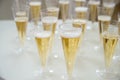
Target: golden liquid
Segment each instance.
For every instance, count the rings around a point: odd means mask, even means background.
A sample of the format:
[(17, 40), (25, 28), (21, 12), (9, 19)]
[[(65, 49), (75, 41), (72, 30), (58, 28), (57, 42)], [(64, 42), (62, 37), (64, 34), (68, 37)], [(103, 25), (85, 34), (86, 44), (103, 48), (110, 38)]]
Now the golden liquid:
[(26, 35), (26, 31), (28, 19), (27, 17), (16, 17), (15, 20), (18, 32), (21, 43), (24, 44), (25, 37)]
[(71, 76), (73, 71), (74, 62), (75, 62), (76, 55), (79, 45), (80, 40), (80, 36), (76, 37), (75, 36), (73, 37), (67, 37), (61, 36), (62, 40), (62, 42), (64, 53), (65, 58), (67, 66), (68, 75)]
[(81, 19), (85, 19), (86, 17), (86, 12), (77, 12), (77, 18)]
[(89, 4), (90, 11), (89, 16), (91, 21), (93, 22), (97, 21), (97, 15), (98, 17), (97, 13), (98, 15), (97, 11), (98, 13), (97, 6), (98, 8), (99, 4), (91, 4), (93, 3)]
[(100, 40), (102, 40), (101, 34), (103, 33), (101, 32), (107, 31), (109, 27), (110, 23), (110, 21), (105, 21), (99, 20), (99, 30), (100, 36)]
[[(44, 17), (43, 19), (42, 17), (42, 22), (44, 29), (44, 30), (48, 31), (52, 31), (52, 34), (50, 46), (50, 50), (53, 50), (52, 49), (54, 40), (54, 36), (56, 28), (57, 22), (57, 18), (55, 17)], [(51, 52), (52, 51), (50, 51), (50, 52)]]
[(101, 25), (103, 26), (102, 29), (103, 32), (108, 30), (110, 23), (110, 21), (101, 21)]
[(75, 27), (79, 27), (77, 28), (81, 27), (82, 29), (82, 35), (84, 35), (86, 28), (86, 22), (81, 20), (74, 20), (73, 23), (74, 28)]
[(113, 10), (113, 8), (111, 8), (105, 7), (106, 14), (110, 16), (112, 16)]
[(56, 26), (56, 22), (51, 24), (51, 23), (47, 23), (43, 22), (44, 30), (50, 30), (51, 29), (51, 25), (52, 25), (52, 30), (53, 34), (55, 34)]
[(100, 34), (103, 32), (108, 30), (110, 23), (111, 17), (109, 16), (98, 16), (99, 26), (99, 30)]
[(20, 11), (16, 13), (16, 17), (26, 17), (27, 16), (26, 12), (22, 11)]
[(110, 16), (112, 16), (114, 9), (115, 4), (106, 4), (104, 3), (103, 5), (105, 9), (105, 13)]
[(87, 19), (87, 8), (82, 7), (80, 8), (75, 8), (76, 13), (76, 17), (79, 19)]
[(48, 36), (44, 36), (47, 34), (43, 34), (40, 36), (36, 36), (35, 38), (38, 49), (39, 55), (40, 55), (41, 63), (42, 67), (44, 68), (46, 66), (46, 62), (49, 50), (50, 46), (50, 35)]
[(57, 18), (55, 17), (45, 17), (42, 19), (42, 23), (43, 25), (45, 30), (52, 30), (52, 33), (55, 34), (56, 27), (57, 23)]
[(75, 0), (76, 7), (78, 7), (85, 6), (86, 0)]
[(35, 25), (38, 25), (38, 21), (40, 18), (41, 7), (41, 3), (39, 2), (30, 2), (29, 5), (30, 5), (31, 17), (33, 20)]
[(60, 17), (59, 15), (60, 19), (62, 19), (64, 23), (66, 19), (67, 19), (69, 11), (69, 2), (67, 1), (64, 2), (59, 2), (60, 10)]
[(50, 16), (54, 16), (58, 18), (59, 10), (59, 8), (54, 7), (51, 7), (47, 8), (47, 9)]
[(111, 34), (104, 34), (103, 37), (103, 43), (104, 49), (105, 63), (106, 67), (109, 67), (111, 63), (111, 61), (113, 57), (115, 50), (118, 40), (118, 36), (114, 36)]

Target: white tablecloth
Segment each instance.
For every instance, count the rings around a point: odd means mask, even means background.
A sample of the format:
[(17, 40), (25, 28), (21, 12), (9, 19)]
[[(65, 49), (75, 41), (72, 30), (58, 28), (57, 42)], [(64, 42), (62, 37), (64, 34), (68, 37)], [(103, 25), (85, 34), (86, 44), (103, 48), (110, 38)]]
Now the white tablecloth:
[[(17, 49), (19, 43), (16, 37), (18, 35), (14, 21), (0, 21), (0, 76), (6, 79), (7, 80), (41, 80), (40, 73), (39, 73), (41, 70), (40, 64), (40, 60), (38, 54), (36, 46), (34, 39), (31, 38), (31, 40), (26, 40), (24, 54), (17, 54), (15, 53), (15, 49)], [(74, 75), (72, 76), (77, 75), (77, 80), (97, 80), (96, 69), (103, 67), (104, 63), (103, 52), (101, 48), (100, 47), (96, 47), (100, 45), (98, 28), (97, 24), (94, 24), (93, 29), (90, 29), (90, 25), (92, 24), (88, 23), (86, 32), (78, 53), (77, 56), (73, 74)], [(60, 39), (58, 39), (58, 35), (57, 33), (57, 38), (55, 41), (55, 47), (53, 48), (53, 52), (50, 54), (49, 54), (46, 72), (44, 75), (43, 80), (66, 80), (66, 74), (67, 76), (65, 61), (62, 49)], [(30, 24), (29, 23), (28, 28), (30, 28)], [(60, 20), (58, 24), (59, 26), (60, 22)], [(29, 33), (30, 33), (30, 31), (26, 32)], [(28, 33), (27, 35), (29, 36)]]

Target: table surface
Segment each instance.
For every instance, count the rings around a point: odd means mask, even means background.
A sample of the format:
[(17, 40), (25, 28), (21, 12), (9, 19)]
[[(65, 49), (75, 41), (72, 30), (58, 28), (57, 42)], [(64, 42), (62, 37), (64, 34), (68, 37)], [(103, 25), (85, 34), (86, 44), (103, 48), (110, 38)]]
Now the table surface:
[[(10, 20), (12, 21), (7, 20), (9, 21), (0, 21), (0, 62), (0, 76), (6, 79), (7, 80), (39, 80), (41, 79), (41, 75), (40, 73), (41, 69), (40, 65), (40, 61), (36, 46), (35, 41), (31, 36), (31, 39), (30, 40), (26, 39), (25, 45), (25, 49), (23, 54), (16, 54), (15, 51), (17, 49), (19, 42), (18, 44), (18, 39), (15, 37), (18, 35), (14, 21)], [(86, 32), (83, 40), (82, 41), (82, 42), (77, 55), (73, 73), (73, 76), (76, 77), (76, 80), (98, 80), (96, 73), (96, 69), (100, 68), (98, 67), (103, 67), (104, 63), (103, 52), (101, 48), (96, 46), (99, 46), (100, 44), (98, 28), (97, 24), (94, 24), (94, 26), (89, 26), (92, 24), (88, 22)], [(66, 74), (67, 76), (65, 61), (63, 52), (60, 39), (59, 38), (59, 34), (56, 34), (55, 38), (55, 42), (52, 53), (50, 53), (48, 58), (46, 71), (44, 75), (44, 77), (42, 77), (42, 80), (66, 80)], [(30, 31), (31, 26), (32, 25), (28, 24), (28, 29), (27, 34), (29, 37), (28, 33), (32, 33), (31, 29)], [(62, 22), (60, 21), (59, 20), (58, 25)], [(92, 30), (91, 27), (94, 27)]]

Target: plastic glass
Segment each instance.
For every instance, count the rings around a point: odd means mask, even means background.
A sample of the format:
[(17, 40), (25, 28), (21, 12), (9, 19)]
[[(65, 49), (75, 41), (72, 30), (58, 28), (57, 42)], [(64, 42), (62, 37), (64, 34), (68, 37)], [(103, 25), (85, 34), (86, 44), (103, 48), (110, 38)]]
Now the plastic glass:
[(50, 24), (49, 29), (45, 29), (43, 25), (41, 24), (40, 23), (39, 27), (35, 28), (34, 31), (34, 36), (36, 44), (38, 50), (39, 58), (40, 56), (41, 67), (41, 71), (38, 71), (42, 76), (44, 72), (47, 72), (45, 71), (46, 69), (48, 56), (50, 52), (51, 47), (50, 49), (51, 45), (52, 33), (52, 24)]
[(92, 23), (96, 22), (98, 20), (97, 16), (98, 14), (97, 11), (98, 13), (98, 8), (96, 7), (100, 6), (100, 0), (89, 0), (88, 4), (89, 6), (89, 18)]
[(28, 20), (29, 14), (29, 9), (25, 1), (21, 0), (14, 0), (12, 8), (13, 15), (14, 21), (15, 21), (18, 33), (18, 35), (20, 42), (21, 46), (18, 50), (17, 53), (19, 53), (23, 52), (24, 44), (26, 37), (26, 33)]
[(70, 1), (68, 0), (59, 0), (59, 7), (60, 11), (59, 18), (62, 19), (63, 22), (67, 21), (65, 20), (68, 19), (69, 15), (70, 5)]
[(112, 77), (115, 78), (116, 77), (117, 79), (118, 76), (116, 72), (114, 72), (114, 68), (116, 67), (111, 67), (112, 62), (113, 58), (113, 57), (115, 54), (117, 45), (118, 45), (119, 38), (118, 31), (118, 21), (111, 21), (111, 22), (108, 29), (106, 31), (102, 32), (102, 38), (103, 42), (102, 40), (103, 44), (104, 55), (105, 63), (105, 69), (99, 69), (98, 68), (97, 73), (100, 78), (105, 77), (107, 79), (108, 77), (108, 79)]
[(73, 78), (72, 74), (73, 70), (76, 57), (77, 51), (79, 47), (79, 45), (81, 41), (81, 34), (82, 30), (80, 26), (79, 28), (73, 27), (74, 26), (70, 23), (63, 23), (62, 26), (61, 24), (59, 28), (61, 29), (59, 29), (60, 31), (61, 40), (64, 54), (66, 64), (68, 76), (68, 79), (72, 79)]
[(55, 53), (56, 55), (56, 52), (53, 52), (56, 44), (55, 43), (55, 34), (57, 25), (58, 17), (57, 18), (56, 14), (53, 13), (48, 11), (48, 9), (44, 9), (46, 10), (42, 10), (41, 13), (41, 20), (43, 25), (45, 29), (49, 29), (50, 24), (52, 24), (52, 36), (51, 49), (51, 53)]
[(40, 0), (29, 0), (30, 14), (30, 19), (33, 20), (35, 26), (38, 26), (38, 21), (40, 20), (41, 10), (41, 4), (42, 4)]
[[(98, 7), (98, 15), (99, 29), (99, 33), (101, 38), (101, 33), (105, 31), (107, 31), (107, 29), (108, 29), (110, 24), (111, 18), (112, 13), (114, 12), (112, 11), (108, 13), (108, 12), (105, 7)], [(109, 14), (110, 14), (111, 14), (110, 16)]]

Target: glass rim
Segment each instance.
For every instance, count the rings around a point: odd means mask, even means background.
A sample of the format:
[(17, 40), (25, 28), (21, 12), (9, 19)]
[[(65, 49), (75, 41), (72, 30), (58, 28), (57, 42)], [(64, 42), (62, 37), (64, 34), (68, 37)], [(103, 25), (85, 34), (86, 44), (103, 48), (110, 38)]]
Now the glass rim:
[[(66, 37), (71, 38), (80, 37), (82, 34), (82, 28), (78, 28), (72, 27), (73, 28), (68, 28), (68, 26), (62, 26), (64, 25), (68, 25), (68, 23), (63, 23), (65, 24), (62, 24), (58, 27), (60, 28), (59, 31), (61, 37), (65, 37), (68, 38)], [(69, 25), (70, 25), (70, 24), (69, 23)], [(66, 27), (66, 28), (65, 29), (65, 27)]]
[(54, 18), (55, 22), (56, 21), (58, 20), (59, 12), (58, 10), (57, 15), (53, 15), (53, 13), (48, 11), (47, 9), (43, 9), (43, 11), (42, 9), (40, 13), (41, 13), (40, 17), (41, 15), (41, 21), (44, 17), (45, 18), (49, 17)]
[(33, 5), (32, 2), (35, 4), (37, 1), (37, 4), (39, 2), (39, 4), (38, 4), (35, 5), (41, 5), (42, 4), (40, 0), (30, 0), (29, 3), (29, 5)]
[[(82, 32), (82, 28), (81, 27), (77, 27), (77, 28), (73, 26), (74, 25), (70, 22), (66, 22), (59, 25), (59, 30), (62, 31), (80, 31), (80, 34)], [(65, 25), (66, 25), (66, 26), (65, 27)]]
[(60, 7), (54, 6), (49, 6), (51, 7), (47, 7), (46, 10), (50, 9), (54, 9), (52, 8), (57, 9), (53, 11), (58, 11), (58, 13), (60, 9), (58, 8)]
[(90, 9), (86, 6), (82, 6), (80, 7), (76, 7), (74, 8), (76, 12), (86, 12)]
[[(59, 4), (63, 3), (65, 4), (69, 4), (71, 2), (68, 0), (59, 0)], [(65, 2), (66, 3), (64, 3), (64, 2)]]
[(33, 34), (43, 32), (48, 32), (46, 31), (51, 32), (52, 35), (52, 24), (50, 24), (50, 29), (48, 30), (44, 29), (44, 26), (42, 22), (40, 22), (37, 27), (35, 27), (33, 32), (35, 33)]

